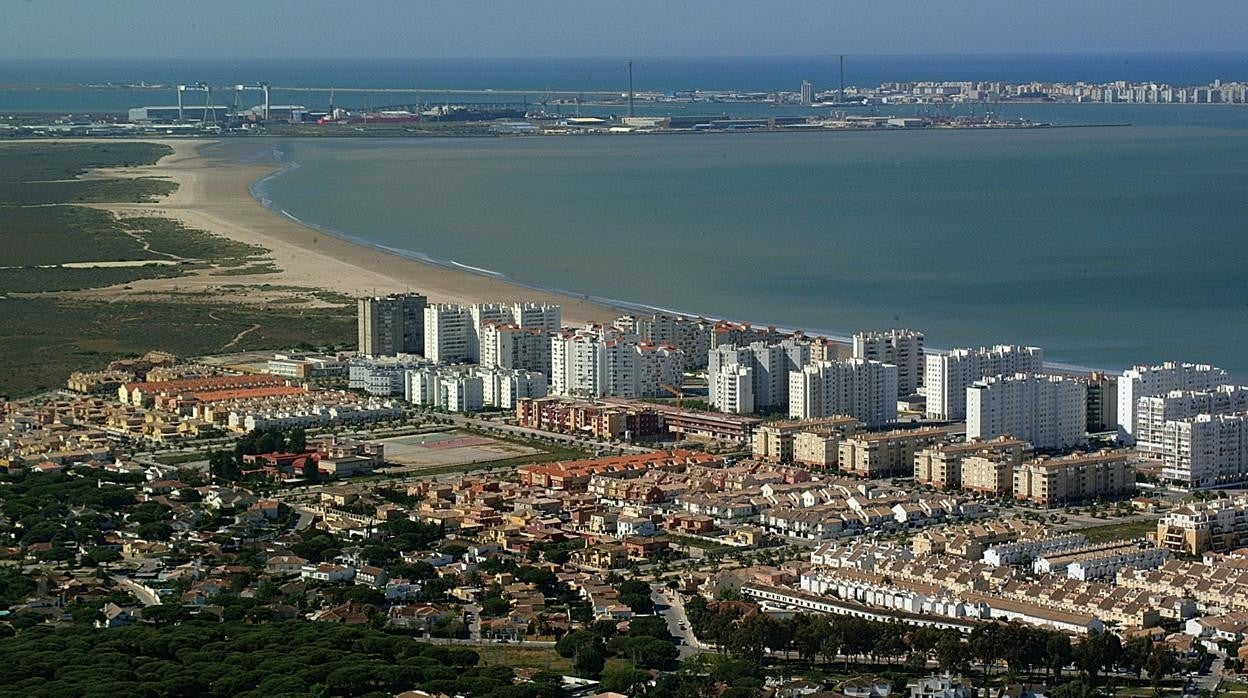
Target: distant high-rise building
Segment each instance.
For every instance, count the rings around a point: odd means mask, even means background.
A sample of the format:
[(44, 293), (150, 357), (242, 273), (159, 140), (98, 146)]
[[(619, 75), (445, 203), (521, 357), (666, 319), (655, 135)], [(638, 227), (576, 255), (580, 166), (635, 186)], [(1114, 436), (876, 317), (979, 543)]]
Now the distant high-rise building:
[(469, 328), (472, 318), (469, 308), (455, 304), (435, 304), (426, 307), (424, 312), (425, 356), (434, 362), (443, 363), (456, 363), (469, 361)]
[(860, 332), (853, 336), (853, 357), (882, 362), (895, 365), (898, 370), (898, 396), (905, 396), (915, 394), (923, 383), (924, 364), (924, 333), (906, 329), (894, 329), (882, 332)]
[(813, 104), (813, 87), (811, 82), (807, 81), (803, 81), (801, 84), (801, 103), (808, 106)]
[(723, 369), (738, 374), (737, 367), (750, 368), (750, 376), (753, 383), (751, 393), (755, 409), (760, 411), (775, 408), (788, 409), (789, 372), (800, 370), (810, 362), (810, 344), (804, 340), (791, 338), (776, 342), (756, 341), (745, 346), (733, 345), (719, 346), (709, 351), (708, 358), (708, 399), (711, 404), (722, 410), (717, 390), (720, 385), (716, 375)]
[(1208, 365), (1170, 362), (1148, 367), (1139, 365), (1125, 371), (1117, 381), (1118, 401), (1117, 413), (1119, 437), (1122, 444), (1133, 444), (1138, 400), (1143, 397), (1160, 396), (1175, 390), (1209, 390), (1227, 381), (1228, 377), (1225, 371)]
[(369, 356), (388, 356), (403, 353), (424, 354), (424, 311), (428, 300), (423, 294), (409, 293), (359, 299), (357, 305), (358, 314), (357, 321), (359, 351)]
[(1040, 348), (1009, 345), (998, 345), (991, 348), (958, 349), (943, 355), (932, 354), (926, 357), (923, 388), (926, 399), (926, 412), (929, 418), (947, 420), (958, 420), (966, 417), (966, 389), (981, 378), (1018, 373), (1037, 373), (1043, 369), (1043, 352)]
[(1026, 441), (1038, 449), (1065, 449), (1086, 444), (1086, 385), (1075, 378), (1020, 373), (1012, 376), (995, 376), (978, 381), (966, 390), (967, 439), (989, 440), (1002, 436), (1010, 436)]
[(848, 415), (856, 418), (868, 427), (879, 427), (897, 420), (897, 366), (860, 358), (855, 358), (843, 361), (815, 362), (789, 374), (789, 417), (795, 419), (809, 419), (839, 415)]

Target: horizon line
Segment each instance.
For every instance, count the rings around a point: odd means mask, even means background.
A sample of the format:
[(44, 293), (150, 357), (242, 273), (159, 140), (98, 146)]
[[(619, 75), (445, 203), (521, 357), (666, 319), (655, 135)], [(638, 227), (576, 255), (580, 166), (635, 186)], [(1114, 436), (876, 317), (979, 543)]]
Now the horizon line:
[(273, 55), (236, 56), (229, 58), (217, 56), (149, 55), (141, 57), (87, 56), (59, 57), (0, 56), (0, 60), (36, 62), (67, 61), (97, 61), (102, 60), (144, 62), (168, 60), (190, 60), (227, 63), (241, 60), (310, 61), (439, 60), (459, 61), (522, 60), (552, 60), (731, 59), (834, 58), (840, 56), (851, 57), (892, 58), (951, 57), (1065, 56), (1248, 55), (1248, 49), (1191, 49), (1151, 50), (1131, 49), (1127, 50), (1072, 50), (985, 52), (930, 52), (908, 53), (877, 52), (783, 53), (728, 54), (724, 53), (690, 54), (640, 54), (584, 55), (562, 54), (472, 56), (438, 56), (428, 55), (388, 56), (384, 55), (366, 56), (355, 55), (343, 56), (311, 55), (307, 56)]

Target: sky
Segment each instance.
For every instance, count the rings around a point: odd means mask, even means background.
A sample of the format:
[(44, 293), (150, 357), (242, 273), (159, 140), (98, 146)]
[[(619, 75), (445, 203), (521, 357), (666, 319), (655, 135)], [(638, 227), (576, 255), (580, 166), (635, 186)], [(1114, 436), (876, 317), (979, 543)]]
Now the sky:
[(0, 0), (0, 58), (83, 58), (116, 59), (195, 58), (336, 58), (674, 56), (761, 56), (766, 55), (1048, 53), (1242, 51), (1248, 27), (1248, 0), (626, 0), (617, 3), (538, 0)]

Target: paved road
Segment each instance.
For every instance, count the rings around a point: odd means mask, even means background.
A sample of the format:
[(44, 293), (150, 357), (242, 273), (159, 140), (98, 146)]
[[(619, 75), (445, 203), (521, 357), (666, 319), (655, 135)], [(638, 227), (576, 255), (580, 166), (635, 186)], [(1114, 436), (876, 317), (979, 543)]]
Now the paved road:
[(132, 593), (145, 606), (152, 606), (161, 605), (161, 601), (159, 597), (141, 585), (126, 577), (119, 575), (113, 575), (112, 579), (124, 588)]
[(468, 618), (468, 627), (471, 641), (481, 641), (481, 634), (480, 607), (475, 604), (466, 604), (463, 609)]
[(1215, 656), (1212, 661), (1208, 672), (1193, 679), (1192, 691), (1190, 695), (1199, 695), (1201, 691), (1208, 691), (1208, 695), (1216, 695), (1218, 686), (1221, 684), (1224, 659), (1222, 656)]
[(684, 610), (683, 601), (678, 593), (664, 587), (657, 587), (652, 589), (652, 600), (665, 619), (670, 633), (677, 638), (683, 639), (683, 643), (678, 644), (679, 658), (683, 660), (700, 652), (705, 649), (698, 641), (692, 630)]

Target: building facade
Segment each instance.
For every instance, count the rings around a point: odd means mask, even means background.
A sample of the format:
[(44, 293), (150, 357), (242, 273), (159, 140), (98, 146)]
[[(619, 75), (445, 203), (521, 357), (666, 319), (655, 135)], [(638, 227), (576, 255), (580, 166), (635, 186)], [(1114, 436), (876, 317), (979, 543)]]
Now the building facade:
[(387, 356), (399, 354), (424, 354), (424, 312), (427, 305), (427, 297), (416, 292), (358, 299), (357, 304), (357, 335), (359, 352), (372, 356)]
[(849, 360), (816, 362), (789, 374), (788, 409), (790, 419), (812, 419), (836, 415), (851, 415), (872, 428), (895, 422), (897, 417), (897, 390), (898, 370), (895, 365), (859, 358)]
[(1124, 371), (1117, 381), (1117, 392), (1118, 402), (1117, 411), (1119, 438), (1124, 445), (1133, 445), (1138, 399), (1145, 397), (1163, 395), (1176, 390), (1190, 391), (1211, 389), (1226, 382), (1228, 377), (1225, 371), (1208, 365), (1170, 362), (1153, 366), (1138, 365)]
[(924, 339), (923, 333), (907, 329), (894, 329), (880, 332), (860, 332), (853, 336), (853, 357), (871, 360), (896, 366), (898, 371), (898, 396), (907, 396), (917, 393), (922, 385), (925, 368)]
[(1028, 442), (1036, 449), (1066, 449), (1086, 444), (1086, 385), (1078, 380), (1064, 377), (1021, 373), (1010, 376), (998, 376), (979, 380), (966, 390), (966, 410), (967, 438), (987, 440), (1010, 435)]
[(1014, 498), (1046, 507), (1058, 506), (1100, 498), (1118, 497), (1135, 492), (1135, 475), (1130, 452), (1119, 450), (1105, 450), (1095, 453), (1079, 454), (1057, 458), (1041, 458), (1028, 461), (1014, 469)]
[(998, 345), (991, 348), (958, 349), (943, 355), (934, 354), (926, 356), (923, 387), (926, 398), (926, 413), (929, 418), (952, 421), (966, 418), (966, 391), (973, 383), (987, 377), (1020, 373), (1036, 373), (1042, 371), (1044, 360), (1041, 348), (1010, 345)]

